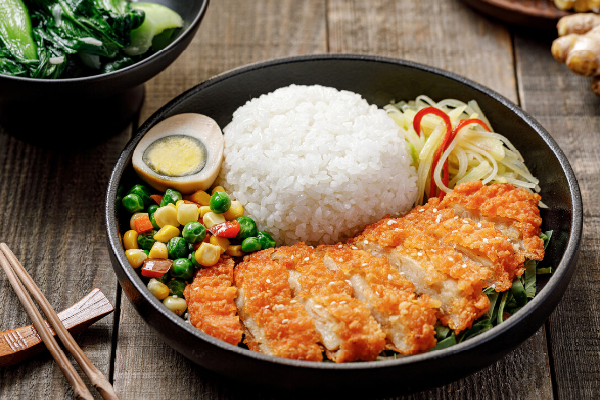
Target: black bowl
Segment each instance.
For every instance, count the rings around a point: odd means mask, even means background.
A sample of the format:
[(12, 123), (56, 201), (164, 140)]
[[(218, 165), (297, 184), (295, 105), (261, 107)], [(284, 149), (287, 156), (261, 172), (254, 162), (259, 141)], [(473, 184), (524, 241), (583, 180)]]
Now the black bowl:
[(168, 67), (185, 49), (193, 39), (208, 6), (209, 0), (148, 0), (167, 6), (180, 14), (184, 21), (184, 25), (170, 45), (133, 65), (111, 73), (79, 78), (51, 80), (16, 77), (0, 75), (0, 124), (15, 137), (48, 145), (57, 144), (62, 146), (71, 141), (85, 144), (118, 132), (129, 124), (139, 111), (144, 99), (144, 83)]
[[(126, 146), (112, 173), (106, 198), (106, 224), (113, 267), (125, 292), (143, 318), (172, 347), (199, 365), (236, 379), (291, 389), (364, 391), (371, 395), (385, 389), (397, 394), (412, 392), (456, 380), (491, 364), (536, 332), (552, 312), (563, 295), (575, 267), (582, 231), (582, 203), (577, 181), (565, 156), (551, 136), (534, 119), (504, 97), (465, 78), (440, 70), (406, 61), (369, 56), (347, 55), (317, 55), (290, 58), (253, 64), (217, 76), (180, 95), (149, 118)], [(292, 83), (297, 84), (320, 84), (353, 91), (360, 94), (370, 102), (382, 107), (391, 100), (412, 99), (424, 93), (436, 100), (455, 98), (465, 101), (476, 99), (497, 131), (505, 134), (522, 153), (531, 172), (540, 179), (543, 199), (549, 208), (543, 211), (543, 230), (555, 230), (543, 264), (554, 267), (552, 276), (540, 285), (537, 296), (507, 321), (479, 336), (447, 349), (390, 361), (337, 364), (289, 360), (265, 355), (227, 344), (197, 330), (169, 311), (148, 291), (136, 272), (129, 265), (119, 239), (119, 217), (116, 205), (117, 191), (120, 185), (129, 186), (137, 179), (131, 165), (132, 152), (145, 133), (158, 122), (172, 115), (188, 112), (203, 113), (213, 118), (224, 128), (231, 119), (232, 113), (248, 100)]]

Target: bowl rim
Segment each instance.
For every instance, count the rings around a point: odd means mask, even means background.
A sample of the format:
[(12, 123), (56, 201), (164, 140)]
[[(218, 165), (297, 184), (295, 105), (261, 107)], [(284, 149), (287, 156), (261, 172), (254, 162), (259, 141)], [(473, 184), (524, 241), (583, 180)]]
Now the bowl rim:
[[(109, 245), (122, 270), (140, 295), (151, 304), (154, 309), (182, 329), (206, 342), (225, 350), (260, 361), (316, 370), (377, 370), (437, 360), (458, 352), (470, 350), (494, 340), (519, 324), (541, 306), (563, 279), (570, 279), (570, 269), (574, 268), (581, 240), (583, 221), (583, 208), (581, 194), (576, 177), (565, 155), (551, 136), (534, 118), (511, 101), (493, 90), (457, 74), (411, 61), (372, 55), (327, 53), (279, 58), (254, 63), (235, 68), (212, 77), (177, 96), (149, 117), (127, 143), (112, 171), (107, 190), (105, 216)], [(334, 60), (350, 60), (394, 64), (442, 76), (468, 86), (497, 101), (506, 107), (539, 134), (557, 158), (566, 177), (573, 208), (571, 218), (572, 226), (566, 249), (548, 281), (538, 294), (511, 318), (486, 332), (466, 341), (444, 349), (396, 359), (375, 362), (333, 363), (321, 363), (287, 359), (255, 352), (229, 344), (204, 333), (171, 312), (147, 291), (145, 286), (135, 270), (130, 267), (121, 244), (115, 220), (115, 198), (117, 189), (130, 154), (147, 131), (175, 107), (195, 93), (242, 74), (283, 64)]]
[(89, 82), (100, 81), (124, 74), (132, 70), (147, 64), (160, 57), (165, 53), (170, 51), (191, 35), (195, 28), (202, 20), (211, 0), (202, 0), (201, 8), (189, 25), (180, 36), (179, 36), (165, 48), (156, 52), (150, 56), (139, 61), (127, 67), (112, 72), (101, 74), (75, 78), (57, 79), (48, 79), (21, 77), (0, 74), (0, 80), (4, 80), (16, 82), (33, 83), (41, 83), (51, 85), (70, 83)]

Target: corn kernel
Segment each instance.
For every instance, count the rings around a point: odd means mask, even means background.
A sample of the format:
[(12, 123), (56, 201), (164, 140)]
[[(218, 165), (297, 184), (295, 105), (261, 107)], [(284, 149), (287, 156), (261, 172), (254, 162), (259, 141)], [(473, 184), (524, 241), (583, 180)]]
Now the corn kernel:
[(232, 201), (230, 207), (223, 215), (227, 221), (231, 221), (244, 215), (244, 211), (243, 207), (239, 201)]
[(154, 215), (155, 221), (159, 228), (162, 228), (167, 225), (179, 226), (177, 218), (177, 210), (170, 202), (168, 206), (161, 207), (157, 209)]
[(159, 241), (156, 241), (152, 246), (150, 251), (149, 252), (149, 257), (151, 258), (166, 259), (168, 258), (168, 252), (166, 244)]
[(242, 256), (245, 254), (241, 249), (241, 245), (228, 245), (225, 253), (231, 256), (238, 257)]
[(220, 223), (226, 222), (226, 221), (222, 214), (217, 214), (213, 212), (207, 212), (202, 218), (203, 223), (207, 229), (209, 229), (213, 226)]
[(177, 214), (177, 219), (180, 225), (184, 225), (190, 222), (194, 222), (198, 221), (199, 213), (199, 209), (196, 205), (192, 204), (179, 204)]
[(130, 219), (130, 229), (134, 230), (136, 229), (135, 224), (135, 220), (143, 216), (148, 216), (148, 213), (134, 213)]
[(185, 204), (185, 201), (184, 200), (180, 200), (176, 202), (175, 207), (178, 209), (180, 205), (181, 204)]
[(136, 230), (129, 230), (124, 234), (123, 239), (123, 245), (125, 249), (126, 250), (135, 249), (139, 249), (138, 242), (137, 243), (138, 234)]
[(195, 253), (195, 256), (197, 263), (203, 266), (208, 267), (215, 265), (219, 260), (221, 252), (220, 247), (207, 243), (202, 243), (201, 245)]
[(147, 286), (149, 290), (157, 299), (162, 300), (166, 298), (169, 294), (170, 292), (168, 286), (154, 278), (151, 278)]
[(179, 229), (174, 226), (170, 225), (166, 225), (163, 227), (153, 236), (155, 240), (165, 243), (169, 241), (171, 239), (175, 237), (179, 236), (180, 232)]
[(168, 296), (163, 300), (163, 304), (170, 310), (181, 317), (187, 308), (187, 303), (185, 299), (180, 297), (172, 296)]
[(212, 194), (213, 194), (218, 191), (225, 192), (225, 189), (221, 186), (217, 186), (212, 190)]
[(143, 250), (139, 249), (130, 249), (125, 252), (127, 258), (131, 265), (134, 269), (139, 268), (147, 258), (146, 254)]
[(199, 204), (202, 206), (208, 206), (210, 202), (211, 195), (205, 192), (205, 191), (200, 190), (189, 196), (189, 200)]
[(201, 206), (199, 210), (200, 210), (200, 216), (203, 218), (206, 213), (211, 212), (211, 210), (209, 206)]
[(221, 251), (221, 253), (224, 253), (229, 245), (230, 245), (230, 241), (226, 238), (216, 237), (218, 236), (212, 236), (210, 239), (210, 244), (220, 247)]

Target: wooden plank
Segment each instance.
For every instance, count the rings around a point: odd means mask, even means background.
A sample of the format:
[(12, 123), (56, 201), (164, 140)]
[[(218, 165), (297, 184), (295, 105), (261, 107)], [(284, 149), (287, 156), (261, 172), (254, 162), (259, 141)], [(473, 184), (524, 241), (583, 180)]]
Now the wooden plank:
[(552, 354), (558, 397), (571, 399), (600, 398), (600, 343), (598, 339), (598, 326), (600, 322), (600, 293), (597, 288), (600, 277), (600, 213), (600, 191), (598, 187), (598, 173), (600, 169), (600, 157), (598, 151), (598, 128), (600, 124), (600, 99), (593, 95), (589, 88), (590, 79), (573, 74), (564, 66), (555, 61), (550, 54), (551, 38), (533, 38), (518, 34), (515, 40), (517, 67), (520, 96), (525, 109), (529, 112), (545, 127), (558, 143), (571, 163), (581, 187), (584, 209), (584, 228), (579, 263), (566, 294), (551, 318), (549, 323), (550, 349)]
[[(470, 78), (497, 91), (514, 102), (518, 100), (513, 65), (513, 52), (510, 33), (505, 27), (474, 12), (457, 0), (433, 2), (378, 0), (369, 2), (357, 0), (330, 0), (328, 4), (329, 42), (331, 52), (367, 53), (390, 56), (419, 62), (448, 70)], [(552, 383), (546, 347), (545, 331), (542, 327), (534, 336), (499, 362), (467, 378), (437, 389), (420, 393), (410, 397), (422, 399), (437, 398), (458, 398), (464, 396), (471, 398), (487, 398), (492, 395), (513, 398), (543, 399), (552, 398)]]
[[(95, 287), (100, 288), (114, 305), (116, 301), (116, 279), (109, 262), (105, 229), (102, 219), (106, 186), (113, 166), (129, 135), (128, 130), (93, 147), (79, 150), (44, 149), (20, 141), (0, 130), (0, 241), (6, 242), (27, 269), (55, 309), (64, 309), (75, 303)], [(6, 368), (0, 368), (0, 398), (41, 398), (46, 399), (72, 397), (72, 390), (49, 354), (41, 354), (26, 362)], [(109, 375), (113, 318), (109, 317), (98, 322), (76, 338), (94, 364), (107, 376)], [(15, 328), (31, 323), (4, 275), (0, 273), (0, 331)]]
[(329, 52), (374, 54), (410, 60), (451, 71), (488, 86), (513, 101), (517, 101), (513, 68), (512, 47), (509, 31), (501, 25), (474, 12), (458, 0), (430, 1), (422, 1), (374, 0), (370, 1), (354, 0), (329, 0), (328, 7)]
[[(165, 103), (188, 88), (220, 72), (249, 63), (272, 58), (301, 54), (326, 52), (325, 0), (296, 1), (292, 0), (220, 0), (212, 2), (197, 36), (190, 46), (172, 66), (147, 84), (146, 102), (142, 115), (143, 120)], [(237, 397), (235, 386), (228, 381), (193, 364), (162, 342), (137, 314), (127, 298), (123, 295), (114, 377), (114, 387), (121, 399), (158, 398), (226, 398)]]
[(184, 91), (212, 76), (239, 66), (272, 58), (301, 54), (322, 53), (326, 52), (326, 33), (324, 0), (295, 1), (291, 0), (262, 0), (258, 1), (218, 0), (211, 3), (197, 35), (188, 48), (170, 67), (146, 84), (146, 99), (141, 115), (142, 122), (164, 104)]

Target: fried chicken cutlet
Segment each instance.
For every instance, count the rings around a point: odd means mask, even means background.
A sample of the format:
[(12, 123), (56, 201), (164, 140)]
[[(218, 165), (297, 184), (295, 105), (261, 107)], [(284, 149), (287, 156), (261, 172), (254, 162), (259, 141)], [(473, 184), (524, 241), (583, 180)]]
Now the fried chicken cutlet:
[(231, 344), (236, 345), (242, 341), (242, 328), (234, 301), (238, 290), (233, 285), (233, 271), (235, 263), (229, 256), (223, 256), (216, 265), (198, 270), (191, 284), (187, 285), (183, 293), (188, 305), (188, 310), (191, 324), (205, 333)]
[(436, 345), (435, 335), (436, 309), (440, 306), (440, 302), (433, 300), (426, 295), (417, 298), (414, 292), (415, 286), (396, 270), (388, 264), (385, 258), (374, 256), (353, 246), (341, 245), (317, 247), (317, 252), (322, 254), (325, 265), (332, 270), (341, 272), (352, 286), (355, 297), (365, 304), (379, 324), (386, 335), (388, 343), (386, 348), (405, 354), (417, 354), (429, 350)]
[(311, 361), (322, 361), (322, 351), (319, 344), (321, 337), (315, 328), (315, 324), (302, 305), (292, 298), (292, 293), (288, 279), (290, 274), (283, 264), (271, 260), (270, 256), (274, 249), (268, 249), (247, 255), (234, 271), (234, 280), (238, 290), (238, 295), (235, 301), (245, 330), (244, 342), (248, 345), (249, 349), (267, 354), (286, 358)]
[(271, 254), (271, 259), (285, 266), (289, 272), (289, 282), (295, 299), (302, 304), (315, 323), (316, 329), (321, 336), (321, 344), (325, 347), (328, 358), (335, 362), (344, 362), (361, 360), (366, 361), (375, 360), (386, 345), (386, 335), (381, 329), (369, 310), (362, 302), (353, 296), (353, 289), (342, 272), (331, 270), (325, 266), (323, 255), (303, 243), (299, 243), (289, 247), (281, 247)]
[(488, 221), (509, 238), (515, 250), (523, 256), (533, 260), (541, 261), (544, 256), (544, 244), (540, 236), (542, 222), (538, 205), (541, 198), (538, 194), (531, 193), (524, 189), (516, 188), (510, 184), (495, 184), (486, 186), (480, 181), (464, 183), (455, 187), (441, 202), (441, 208), (452, 208), (460, 218), (468, 218), (476, 222)]

